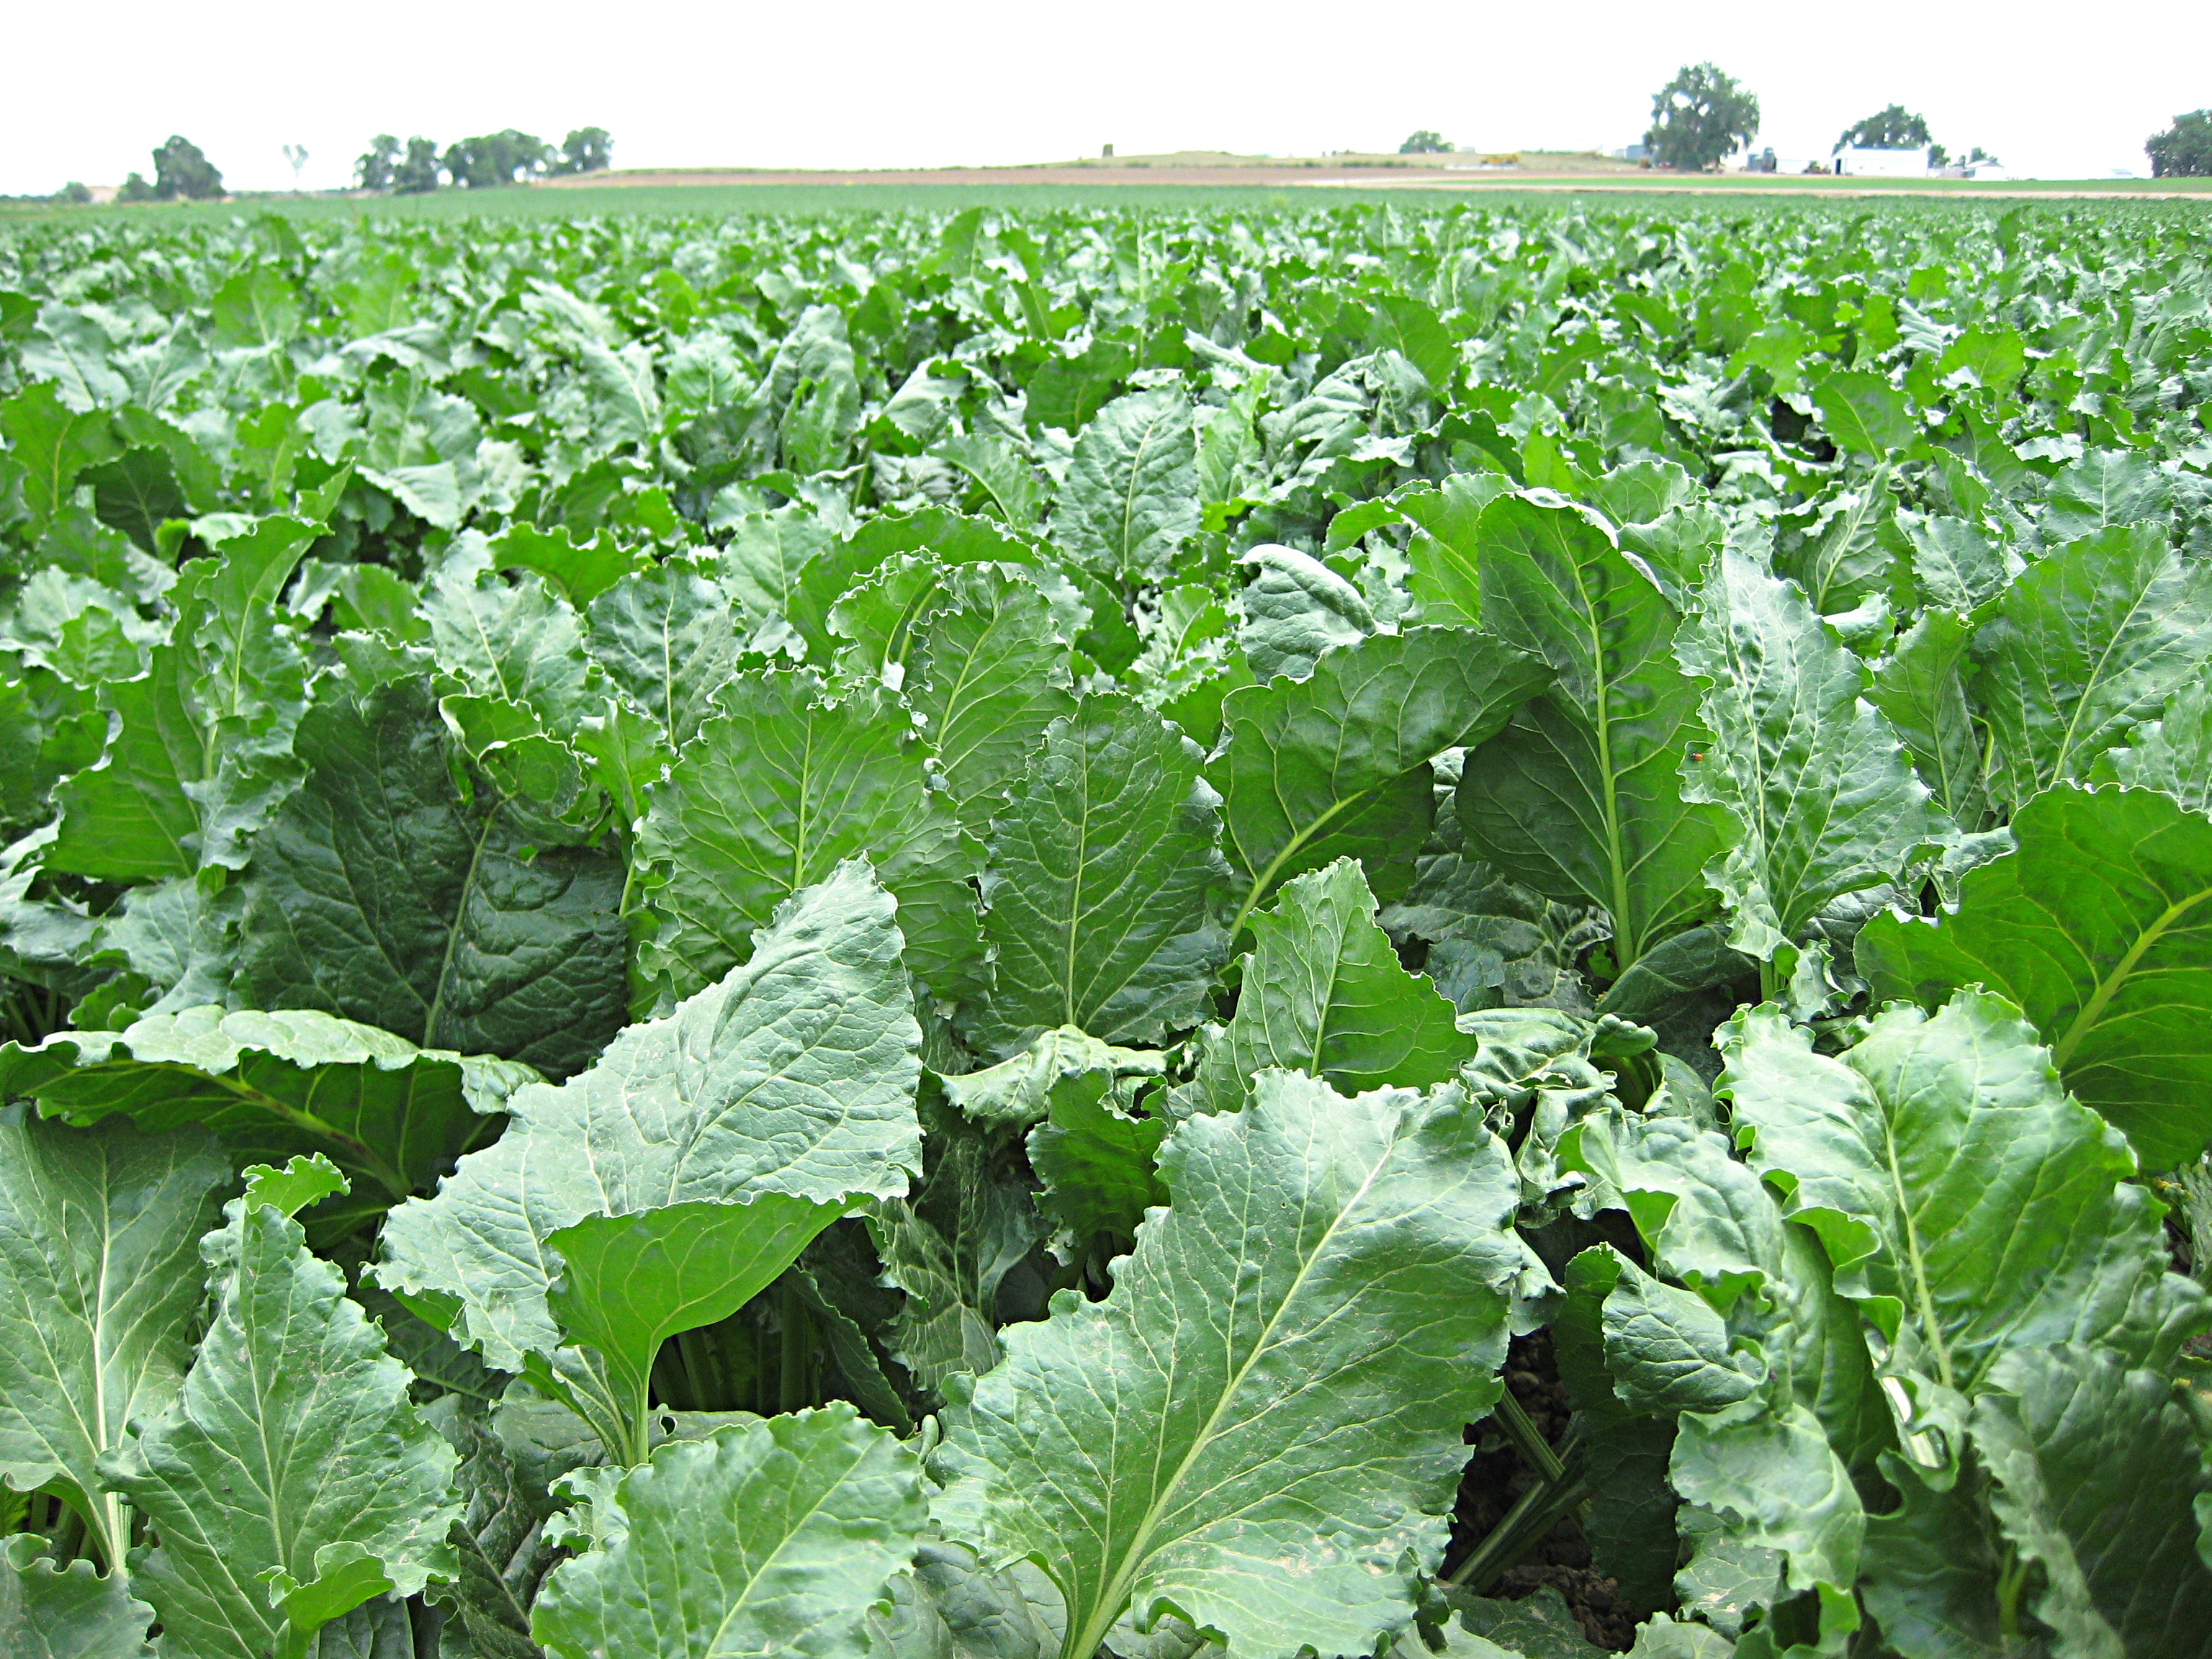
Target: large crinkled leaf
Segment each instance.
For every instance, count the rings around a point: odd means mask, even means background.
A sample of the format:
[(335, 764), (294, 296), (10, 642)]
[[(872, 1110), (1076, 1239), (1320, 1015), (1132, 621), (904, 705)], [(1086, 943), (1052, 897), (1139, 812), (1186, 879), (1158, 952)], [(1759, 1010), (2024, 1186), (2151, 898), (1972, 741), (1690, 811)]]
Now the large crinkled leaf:
[(1815, 611), (1826, 616), (1847, 611), (1872, 597), (1886, 594), (1893, 585), (1893, 569), (1907, 546), (1897, 524), (1896, 497), (1889, 484), (1890, 470), (1885, 465), (1869, 477), (1811, 502), (1784, 518), (1778, 541), (1776, 573), (1798, 581)]
[(653, 805), (640, 831), (637, 857), (650, 863), (653, 905), (664, 920), (660, 933), (642, 951), (642, 964), (680, 998), (713, 981), (744, 955), (747, 939), (793, 891), (824, 879), (842, 860), (867, 856), (898, 902), (908, 966), (940, 996), (954, 996), (974, 979), (980, 951), (971, 876), (981, 861), (942, 793), (930, 787), (923, 746), (904, 710), (881, 693), (860, 690), (833, 701), (811, 671), (744, 673), (726, 684), (717, 700), (723, 712), (708, 720), (653, 794)]
[(1074, 1028), (1064, 1027), (1042, 1034), (1020, 1053), (994, 1066), (938, 1079), (946, 1097), (968, 1119), (988, 1127), (1027, 1129), (1047, 1115), (1051, 1101), (1062, 1087), (1073, 1086), (1092, 1093), (1089, 1085), (1122, 1087), (1122, 1079), (1157, 1076), (1164, 1069), (1166, 1057), (1157, 1049), (1135, 1049), (1113, 1046)]
[(1884, 1371), (1920, 1380), (1916, 1403), (1938, 1420), (1954, 1410), (1942, 1401), (1973, 1395), (2006, 1352), (2069, 1340), (2098, 1340), (2135, 1364), (2170, 1366), (2185, 1336), (2205, 1322), (2206, 1300), (2189, 1282), (2167, 1273), (2154, 1202), (2131, 1179), (2134, 1161), (2119, 1137), (2063, 1091), (2046, 1051), (2013, 1006), (1993, 994), (1966, 989), (1932, 1018), (1909, 1006), (1887, 1008), (1840, 1058), (1814, 1053), (1808, 1033), (1769, 1006), (1744, 1012), (1724, 1029), (1722, 1084), (1753, 1164), (1787, 1194), (1790, 1214), (1815, 1231), (1835, 1266), (1837, 1289), (1862, 1307), (1884, 1340)]
[(1549, 667), (1487, 635), (1455, 628), (1422, 627), (1326, 652), (1308, 679), (1244, 687), (1223, 700), (1225, 744), (1209, 768), (1209, 777), (1224, 797), (1227, 848), (1246, 882), (1231, 934), (1279, 883), (1348, 854), (1362, 860), (1370, 884), (1386, 902), (1404, 890), (1413, 877), (1412, 864), (1434, 817), (1430, 761), (1447, 748), (1483, 742), (1503, 726), (1514, 708), (1552, 679)]
[(1056, 1659), (1064, 1633), (1058, 1594), (1030, 1562), (1018, 1562), (998, 1574), (982, 1572), (973, 1553), (963, 1546), (927, 1538), (919, 1545), (910, 1571), (891, 1580), (892, 1608), (872, 1622), (872, 1634), (897, 1659)]
[(738, 650), (736, 611), (703, 562), (677, 556), (625, 574), (591, 600), (586, 612), (585, 648), (634, 706), (655, 721), (672, 750), (688, 741), (708, 712), (708, 700), (734, 669)]
[(593, 1526), (611, 1540), (555, 1569), (533, 1609), (532, 1633), (555, 1659), (738, 1659), (738, 1656), (787, 1653), (833, 1659), (864, 1650), (866, 1614), (890, 1599), (889, 1579), (911, 1560), (928, 1519), (914, 1450), (842, 1405), (726, 1427), (702, 1440), (672, 1440), (593, 1500)]
[(1501, 640), (1550, 664), (1559, 678), (1466, 761), (1456, 800), (1457, 818), (1468, 848), (1551, 899), (1599, 905), (1612, 916), (1617, 965), (1625, 969), (1654, 944), (1704, 918), (1715, 906), (1703, 868), (1723, 847), (1727, 819), (1719, 806), (1688, 805), (1682, 797), (1682, 760), (1710, 741), (1698, 720), (1697, 688), (1671, 653), (1678, 614), (1642, 566), (1620, 552), (1601, 525), (1578, 510), (1513, 495), (1492, 502), (1480, 519), (1480, 580), (1485, 626)]
[(1376, 621), (1370, 605), (1352, 582), (1312, 556), (1277, 544), (1264, 544), (1241, 554), (1239, 562), (1252, 568), (1253, 576), (1237, 598), (1242, 617), (1236, 637), (1255, 678), (1263, 684), (1280, 676), (1302, 680), (1310, 676), (1320, 656), (1333, 647), (1352, 645), (1376, 632)]
[(1213, 911), (1230, 873), (1218, 850), (1219, 798), (1201, 775), (1204, 757), (1195, 744), (1133, 698), (1109, 695), (1086, 697), (1073, 714), (1054, 722), (992, 817), (983, 937), (992, 957), (992, 981), (972, 1017), (975, 1042), (1000, 1055), (1019, 1051), (1041, 1032), (1072, 1025), (1112, 1042), (1152, 1042), (1200, 1023), (1205, 994), (1231, 944)]
[(2194, 813), (2212, 813), (2212, 685), (2199, 678), (2179, 690), (2167, 701), (2158, 719), (2134, 728), (2127, 747), (2108, 750), (2096, 763), (2090, 775), (2092, 782), (2116, 781), (2136, 787), (2162, 790)]
[(621, 1024), (628, 998), (621, 861), (589, 848), (544, 845), (543, 824), (526, 798), (511, 801), (479, 773), (466, 793), (457, 783), (449, 735), (420, 681), (380, 686), (358, 704), (339, 695), (302, 720), (296, 749), (310, 770), (307, 781), (253, 845), (234, 994), (260, 1008), (318, 1008), (396, 1033), (425, 1048), (499, 1054), (561, 1076), (581, 1067)]
[(1074, 714), (1066, 636), (1061, 612), (1030, 572), (996, 563), (953, 565), (943, 576), (948, 608), (916, 633), (908, 689), (910, 702), (925, 721), (925, 735), (933, 743), (947, 791), (969, 830), (980, 835), (1053, 721)]
[(154, 1618), (153, 1608), (131, 1595), (125, 1573), (100, 1574), (85, 1560), (64, 1565), (40, 1553), (46, 1540), (33, 1534), (17, 1533), (0, 1550), (0, 1650), (14, 1659), (147, 1659), (146, 1633)]
[(132, 1561), (133, 1587), (154, 1605), (162, 1626), (161, 1652), (201, 1659), (304, 1659), (316, 1630), (377, 1594), (411, 1594), (453, 1569), (447, 1530), (460, 1510), (450, 1490), (455, 1455), (409, 1401), (410, 1373), (387, 1354), (382, 1334), (345, 1295), (342, 1274), (309, 1254), (286, 1208), (331, 1190), (307, 1175), (302, 1159), (264, 1191), (254, 1180), (201, 1246), (216, 1305), (213, 1322), (178, 1399), (101, 1466), (112, 1485), (149, 1520), (157, 1542)]
[(1480, 860), (1459, 853), (1431, 853), (1417, 857), (1413, 884), (1380, 913), (1379, 921), (1401, 949), (1418, 939), (1426, 945), (1421, 969), (1462, 1013), (1496, 1006), (1571, 1005), (1580, 994), (1576, 964), (1584, 949), (1610, 937), (1610, 919), (1596, 907), (1558, 902), (1510, 879)]
[(1696, 610), (1677, 634), (1676, 651), (1685, 668), (1708, 681), (1701, 708), (1713, 741), (1683, 762), (1684, 799), (1725, 807), (1732, 822), (1729, 849), (1709, 869), (1707, 878), (1735, 911), (1730, 945), (1767, 963), (1799, 941), (1826, 906), (1850, 894), (1897, 882), (1915, 854), (1942, 838), (1949, 826), (1914, 773), (1893, 730), (1868, 700), (1869, 672), (1820, 620), (1795, 586), (1768, 574), (1747, 555), (1729, 549), (1714, 563)]
[(1668, 1463), (1668, 1483), (1734, 1554), (1771, 1551), (1788, 1589), (1820, 1592), (1824, 1628), (1838, 1636), (1854, 1625), (1849, 1597), (1865, 1518), (1859, 1498), (1825, 1413), (1827, 1377), (1799, 1362), (1809, 1354), (1803, 1334), (1826, 1316), (1826, 1285), (1798, 1268), (1780, 1209), (1752, 1170), (1729, 1158), (1725, 1139), (1680, 1117), (1632, 1119), (1616, 1106), (1579, 1124), (1564, 1144), (1562, 1163), (1594, 1178), (1600, 1197), (1628, 1209), (1658, 1274), (1687, 1287), (1720, 1321), (1698, 1316), (1689, 1303), (1655, 1293), (1620, 1260), (1594, 1275), (1580, 1257), (1570, 1282), (1605, 1291), (1600, 1332), (1605, 1363), (1623, 1402), (1647, 1407), (1673, 1403), (1681, 1409)]
[(198, 1242), (215, 1219), (216, 1190), (229, 1181), (232, 1167), (205, 1133), (131, 1133), (117, 1124), (87, 1131), (23, 1120), (19, 1108), (0, 1115), (0, 1318), (13, 1334), (0, 1345), (0, 1475), (14, 1491), (55, 1490), (82, 1516), (94, 1551), (107, 1565), (120, 1564), (129, 1522), (97, 1474), (100, 1455), (123, 1444), (129, 1424), (159, 1413), (175, 1395), (190, 1358), (203, 1303), (195, 1262)]
[[(1445, 1539), (1444, 1514), (1466, 1455), (1462, 1431), (1495, 1400), (1518, 1249), (1510, 1226), (1517, 1190), (1507, 1156), (1461, 1091), (1382, 1091), (1348, 1102), (1321, 1080), (1271, 1071), (1245, 1112), (1194, 1118), (1178, 1127), (1162, 1158), (1174, 1206), (1147, 1218), (1104, 1302), (1062, 1292), (1048, 1321), (1011, 1328), (1006, 1358), (947, 1418), (947, 1462), (962, 1477), (939, 1498), (938, 1517), (947, 1534), (981, 1548), (988, 1565), (1028, 1556), (1060, 1587), (1067, 1614), (1062, 1659), (1087, 1659), (1126, 1610), (1145, 1628), (1170, 1608), (1252, 1659), (1288, 1659), (1306, 1644), (1326, 1655), (1365, 1654), (1413, 1618), (1414, 1573), (1436, 1569)], [(1366, 1403), (1349, 1417), (1338, 1407), (1349, 1396)]]
[(924, 1177), (911, 1198), (884, 1200), (868, 1211), (868, 1229), (882, 1263), (882, 1282), (907, 1297), (890, 1326), (893, 1353), (926, 1389), (939, 1390), (956, 1371), (981, 1375), (998, 1364), (1000, 1285), (1047, 1230), (1031, 1197), (1030, 1182), (1003, 1134), (960, 1122), (947, 1113), (928, 1123)]
[(577, 612), (545, 580), (529, 571), (511, 580), (489, 567), (493, 554), (479, 541), (473, 550), (463, 544), (428, 584), (420, 607), (439, 665), (477, 694), (505, 699), (531, 708), (550, 729), (591, 712), (596, 673)]
[(454, 1482), (465, 1506), (451, 1533), (458, 1569), (451, 1583), (431, 1589), (429, 1598), (443, 1605), (447, 1620), (474, 1645), (471, 1659), (540, 1659), (529, 1635), (529, 1607), (544, 1576), (561, 1554), (548, 1537), (547, 1523), (560, 1505), (546, 1487), (541, 1471), (513, 1454), (495, 1429), (495, 1419), (478, 1404), (447, 1395), (426, 1407), (425, 1414), (459, 1455)]
[(2119, 740), (2130, 725), (2154, 716), (2169, 695), (2195, 677), (2212, 653), (2212, 567), (2175, 552), (2162, 526), (2114, 526), (2071, 542), (2030, 568), (2002, 593), (1973, 643), (1978, 666), (1972, 689), (1990, 727), (1992, 750), (1991, 789), (2016, 809), (2055, 782), (2084, 778), (2100, 755)]
[(1386, 1085), (1423, 1087), (1447, 1079), (1477, 1046), (1455, 1028), (1454, 1006), (1425, 977), (1406, 971), (1376, 917), (1376, 903), (1357, 861), (1340, 860), (1285, 884), (1271, 911), (1252, 918), (1256, 949), (1243, 960), (1238, 1007), (1226, 1026), (1208, 1039), (1196, 1079), (1176, 1094), (1175, 1115), (1237, 1109), (1244, 1102), (1255, 1074), (1268, 1067), (1306, 1073), (1352, 1092)]
[(263, 520), (216, 542), (221, 558), (192, 561), (183, 568), (170, 597), (177, 610), (168, 643), (155, 648), (145, 674), (103, 687), (102, 702), (116, 718), (106, 750), (98, 763), (58, 787), (61, 832), (45, 860), (48, 868), (120, 882), (191, 875), (205, 866), (237, 868), (247, 860), (243, 838), (264, 822), (296, 775), (289, 757), (307, 700), (307, 661), (301, 642), (275, 601), (321, 526), (282, 517)]
[(1875, 666), (1868, 698), (1891, 724), (1938, 807), (1962, 828), (1972, 829), (1981, 823), (1988, 805), (1983, 742), (1966, 700), (1962, 673), (1973, 629), (1960, 616), (1932, 609), (1922, 614)]
[(1909, 1475), (1898, 1486), (1899, 1501), (1889, 1511), (1870, 1516), (1862, 1557), (1861, 1596), (1878, 1623), (1883, 1641), (1907, 1659), (1956, 1659), (1960, 1656), (2004, 1653), (2004, 1618), (1994, 1592), (2008, 1551), (1988, 1521), (1985, 1473), (1970, 1460), (1948, 1487), (1941, 1492)]
[(673, 1206), (739, 1205), (766, 1194), (818, 1204), (902, 1194), (921, 1155), (914, 1101), (920, 1043), (890, 898), (856, 861), (790, 899), (758, 937), (750, 959), (660, 1019), (627, 1028), (590, 1069), (562, 1085), (526, 1087), (508, 1100), (509, 1126), (497, 1145), (465, 1158), (433, 1200), (414, 1200), (393, 1212), (384, 1231), (378, 1281), (416, 1308), (444, 1313), (456, 1337), (502, 1370), (520, 1370), (527, 1356), (552, 1357), (563, 1342), (546, 1293), (562, 1267), (551, 1236), (593, 1217), (644, 1217)]
[(2165, 1370), (2131, 1367), (2108, 1349), (2071, 1345), (2009, 1352), (1993, 1370), (1974, 1412), (1974, 1443), (1990, 1470), (1989, 1503), (2002, 1535), (2026, 1561), (2040, 1565), (2042, 1583), (2026, 1598), (2035, 1616), (2057, 1634), (2057, 1652), (2129, 1656), (2129, 1659), (2185, 1659), (2199, 1652), (2212, 1622), (2212, 1570), (2198, 1554), (2197, 1507), (2212, 1490), (2198, 1436)]
[(2019, 850), (1966, 872), (1956, 911), (1929, 921), (1885, 913), (1860, 932), (1856, 961), (1879, 997), (1908, 996), (1934, 1007), (1958, 985), (1982, 983), (2018, 1004), (2039, 1030), (2068, 1088), (2127, 1133), (2147, 1170), (2163, 1170), (2189, 1160), (2212, 1138), (2212, 1054), (2204, 1040), (2212, 1010), (2212, 820), (2153, 790), (2061, 786), (2032, 799), (2012, 820)]
[(509, 1092), (537, 1075), (520, 1063), (417, 1048), (383, 1030), (310, 1011), (258, 1012), (200, 1006), (138, 1019), (121, 1032), (58, 1033), (35, 1049), (0, 1049), (0, 1081), (10, 1095), (35, 1098), (43, 1114), (83, 1125), (120, 1114), (149, 1135), (197, 1124), (216, 1130), (235, 1156), (274, 1158), (321, 1151), (345, 1169), (378, 1182), (388, 1203), (427, 1188), (460, 1154), (487, 1136)]
[(1054, 521), (1054, 543), (1103, 576), (1142, 578), (1164, 571), (1184, 540), (1199, 529), (1195, 433), (1189, 405), (1180, 391), (1169, 387), (1131, 393), (1104, 405), (1080, 432), (1059, 495)]

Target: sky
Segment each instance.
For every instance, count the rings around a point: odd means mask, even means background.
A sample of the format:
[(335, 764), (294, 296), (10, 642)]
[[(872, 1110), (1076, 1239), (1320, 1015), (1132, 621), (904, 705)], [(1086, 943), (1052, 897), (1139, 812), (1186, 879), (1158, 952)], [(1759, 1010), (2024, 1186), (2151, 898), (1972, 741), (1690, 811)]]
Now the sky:
[(1844, 126), (1894, 100), (1926, 115), (1936, 139), (1959, 152), (1980, 144), (2022, 173), (2075, 178), (2148, 171), (2142, 142), (2179, 112), (2212, 104), (2212, 6), (2204, 0), (2115, 0), (2088, 15), (2036, 0), (1958, 8), (1922, 0), (1747, 0), (1497, 6), (1487, 0), (1401, 0), (1388, 9), (1297, 0), (1118, 0), (1109, 7), (981, 0), (801, 5), (632, 0), (618, 4), (368, 9), (210, 0), (191, 8), (109, 0), (93, 29), (79, 8), (6, 0), (0, 23), (10, 69), (0, 105), (0, 193), (46, 193), (69, 180), (116, 184), (172, 131), (198, 142), (235, 190), (291, 186), (285, 144), (306, 146), (305, 188), (341, 187), (374, 134), (451, 138), (514, 126), (554, 141), (586, 124), (613, 133), (617, 166), (921, 167), (1005, 164), (1193, 148), (1289, 155), (1394, 149), (1417, 127), (1480, 149), (1614, 148), (1637, 141), (1649, 121), (1651, 95), (1681, 64), (1711, 58), (1760, 97), (1763, 144), (1788, 158), (1826, 155)]

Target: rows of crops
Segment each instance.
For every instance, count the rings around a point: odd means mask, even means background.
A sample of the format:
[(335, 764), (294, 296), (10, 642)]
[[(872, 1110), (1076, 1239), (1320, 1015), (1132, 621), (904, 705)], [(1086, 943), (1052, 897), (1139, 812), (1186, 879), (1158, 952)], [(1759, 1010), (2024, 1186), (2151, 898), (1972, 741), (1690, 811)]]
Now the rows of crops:
[(1575, 213), (1353, 207), (331, 226), (78, 221), (0, 239), (0, 1650), (14, 1659), (671, 1659), (769, 1652), (932, 1659), (1348, 1656), (2199, 1655), (2212, 1620), (2212, 1393), (2199, 1383), (2212, 1261), (2212, 240), (2198, 217), (2063, 210)]

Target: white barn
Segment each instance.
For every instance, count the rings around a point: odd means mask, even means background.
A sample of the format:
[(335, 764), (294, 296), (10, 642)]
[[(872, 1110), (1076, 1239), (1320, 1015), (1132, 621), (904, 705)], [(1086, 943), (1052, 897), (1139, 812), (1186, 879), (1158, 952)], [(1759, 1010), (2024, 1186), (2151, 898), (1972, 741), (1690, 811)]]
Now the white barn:
[(1836, 171), (1841, 174), (1875, 177), (1926, 176), (1929, 170), (1928, 149), (1877, 149), (1850, 147), (1838, 152)]

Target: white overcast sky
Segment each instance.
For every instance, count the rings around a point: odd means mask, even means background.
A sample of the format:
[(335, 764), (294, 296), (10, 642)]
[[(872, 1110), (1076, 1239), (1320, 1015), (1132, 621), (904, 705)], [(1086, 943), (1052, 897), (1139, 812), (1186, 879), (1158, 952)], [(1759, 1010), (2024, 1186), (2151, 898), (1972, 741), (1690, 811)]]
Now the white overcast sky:
[(1027, 0), (703, 4), (678, 0), (367, 7), (213, 0), (186, 7), (114, 0), (96, 8), (0, 0), (0, 193), (47, 192), (69, 179), (114, 184), (173, 131), (198, 142), (234, 188), (289, 186), (284, 143), (307, 146), (308, 188), (341, 185), (372, 134), (451, 137), (513, 125), (553, 140), (586, 123), (611, 131), (618, 166), (760, 165), (835, 167), (1006, 163), (1188, 148), (1291, 154), (1393, 148), (1413, 128), (1433, 127), (1467, 148), (1615, 148), (1641, 136), (1653, 91), (1682, 63), (1711, 58), (1759, 94), (1765, 115), (1760, 141), (1787, 156), (1824, 155), (1850, 122), (1893, 100), (1921, 112), (1953, 149), (1980, 143), (2021, 171), (2070, 178), (2148, 168), (2141, 143), (2178, 112), (2212, 103), (2212, 0), (2115, 0), (2087, 11), (2041, 0), (1671, 0), (1367, 4), (1127, 0), (1078, 7)]

